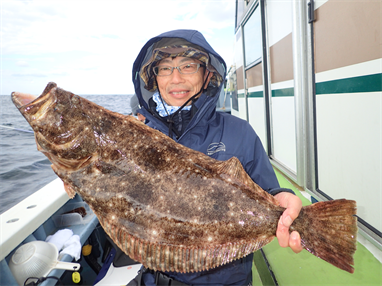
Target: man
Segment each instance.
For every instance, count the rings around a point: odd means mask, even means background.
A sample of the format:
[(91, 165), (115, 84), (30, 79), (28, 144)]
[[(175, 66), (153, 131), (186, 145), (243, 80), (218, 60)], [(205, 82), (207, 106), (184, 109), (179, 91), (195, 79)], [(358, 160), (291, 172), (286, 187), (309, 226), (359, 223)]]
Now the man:
[[(141, 108), (139, 112), (146, 117), (148, 125), (168, 135), (179, 143), (204, 153), (218, 160), (226, 160), (234, 156), (240, 160), (244, 168), (253, 180), (265, 190), (274, 195), (281, 205), (286, 208), (280, 220), (277, 231), (277, 237), (282, 247), (291, 247), (295, 253), (302, 251), (299, 233), (293, 232), (289, 236), (289, 226), (298, 215), (301, 208), (301, 200), (290, 190), (280, 188), (274, 172), (258, 136), (247, 122), (225, 113), (218, 113), (215, 109), (225, 76), (226, 65), (223, 59), (216, 53), (199, 32), (192, 30), (174, 30), (150, 39), (142, 49), (133, 65), (133, 80), (136, 94), (139, 100)], [(253, 253), (241, 259), (210, 270), (194, 273), (158, 272), (146, 271), (143, 275), (143, 281), (146, 286), (161, 285), (172, 279), (171, 285), (252, 285), (252, 267)]]

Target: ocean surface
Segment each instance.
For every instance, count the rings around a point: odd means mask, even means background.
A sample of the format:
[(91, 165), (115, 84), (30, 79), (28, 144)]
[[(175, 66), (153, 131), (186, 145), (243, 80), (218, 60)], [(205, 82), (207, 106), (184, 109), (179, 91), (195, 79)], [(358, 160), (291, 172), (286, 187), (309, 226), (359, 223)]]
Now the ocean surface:
[[(13, 104), (10, 95), (5, 96), (1, 94), (0, 99), (0, 214), (4, 212), (44, 186), (53, 180), (57, 177), (50, 167), (51, 163), (42, 153), (37, 150), (32, 129), (24, 118)], [(110, 110), (124, 114), (130, 114), (132, 110), (130, 100), (134, 95), (81, 95), (84, 97)]]

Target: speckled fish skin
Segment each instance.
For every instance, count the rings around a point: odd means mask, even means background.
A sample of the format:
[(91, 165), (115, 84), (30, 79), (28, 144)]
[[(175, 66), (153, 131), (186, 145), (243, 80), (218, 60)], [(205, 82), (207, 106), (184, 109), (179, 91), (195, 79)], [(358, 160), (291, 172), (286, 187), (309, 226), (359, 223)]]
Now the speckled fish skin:
[[(48, 157), (56, 174), (61, 178), (70, 197), (78, 193), (96, 214), (103, 228), (118, 246), (128, 255), (150, 269), (166, 271), (193, 272), (211, 269), (247, 255), (267, 244), (275, 237), (278, 221), (284, 209), (278, 205), (277, 201), (252, 181), (236, 158), (221, 162), (179, 144), (163, 134), (143, 124), (134, 118), (109, 111), (85, 99), (57, 87), (55, 83), (49, 83), (40, 97), (32, 101), (30, 96), (16, 92), (12, 94), (12, 100), (34, 130), (38, 149)], [(303, 245), (308, 251), (342, 269), (353, 273), (353, 256), (355, 249), (357, 227), (355, 218), (356, 206), (354, 201), (339, 200), (319, 203), (303, 208), (300, 215), (290, 228), (299, 231)]]

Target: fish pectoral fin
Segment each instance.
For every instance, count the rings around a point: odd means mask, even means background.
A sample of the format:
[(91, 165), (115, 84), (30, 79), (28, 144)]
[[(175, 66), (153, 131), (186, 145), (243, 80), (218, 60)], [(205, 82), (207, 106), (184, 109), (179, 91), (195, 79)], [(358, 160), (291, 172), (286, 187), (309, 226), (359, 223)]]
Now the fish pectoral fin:
[(270, 202), (276, 205), (279, 205), (279, 203), (273, 196), (266, 192), (262, 190), (262, 188), (252, 180), (252, 178), (247, 174), (238, 158), (233, 157), (228, 160), (219, 163), (218, 169), (220, 173), (234, 179), (239, 182), (247, 186), (251, 190), (259, 195), (263, 197)]
[(233, 157), (226, 161), (225, 161), (218, 163), (220, 164), (219, 169), (220, 172), (226, 174), (230, 176), (238, 179), (242, 179), (243, 176), (242, 175), (243, 171), (245, 174), (245, 171), (241, 163), (238, 158), (234, 157)]
[(220, 163), (219, 170), (222, 174), (225, 174), (229, 176), (250, 187), (251, 187), (255, 184), (244, 169), (241, 163), (238, 158), (234, 157), (233, 157), (228, 160)]
[(73, 199), (76, 193), (70, 185), (64, 182), (64, 188), (70, 198)]

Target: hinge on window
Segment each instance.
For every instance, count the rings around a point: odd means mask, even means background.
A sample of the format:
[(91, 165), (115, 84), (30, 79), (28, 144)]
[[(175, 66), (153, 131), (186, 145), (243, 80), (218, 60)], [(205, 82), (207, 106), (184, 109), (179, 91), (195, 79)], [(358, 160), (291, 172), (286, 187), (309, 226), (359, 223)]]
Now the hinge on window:
[(314, 0), (311, 0), (308, 4), (308, 22), (311, 23), (315, 21), (314, 12)]

